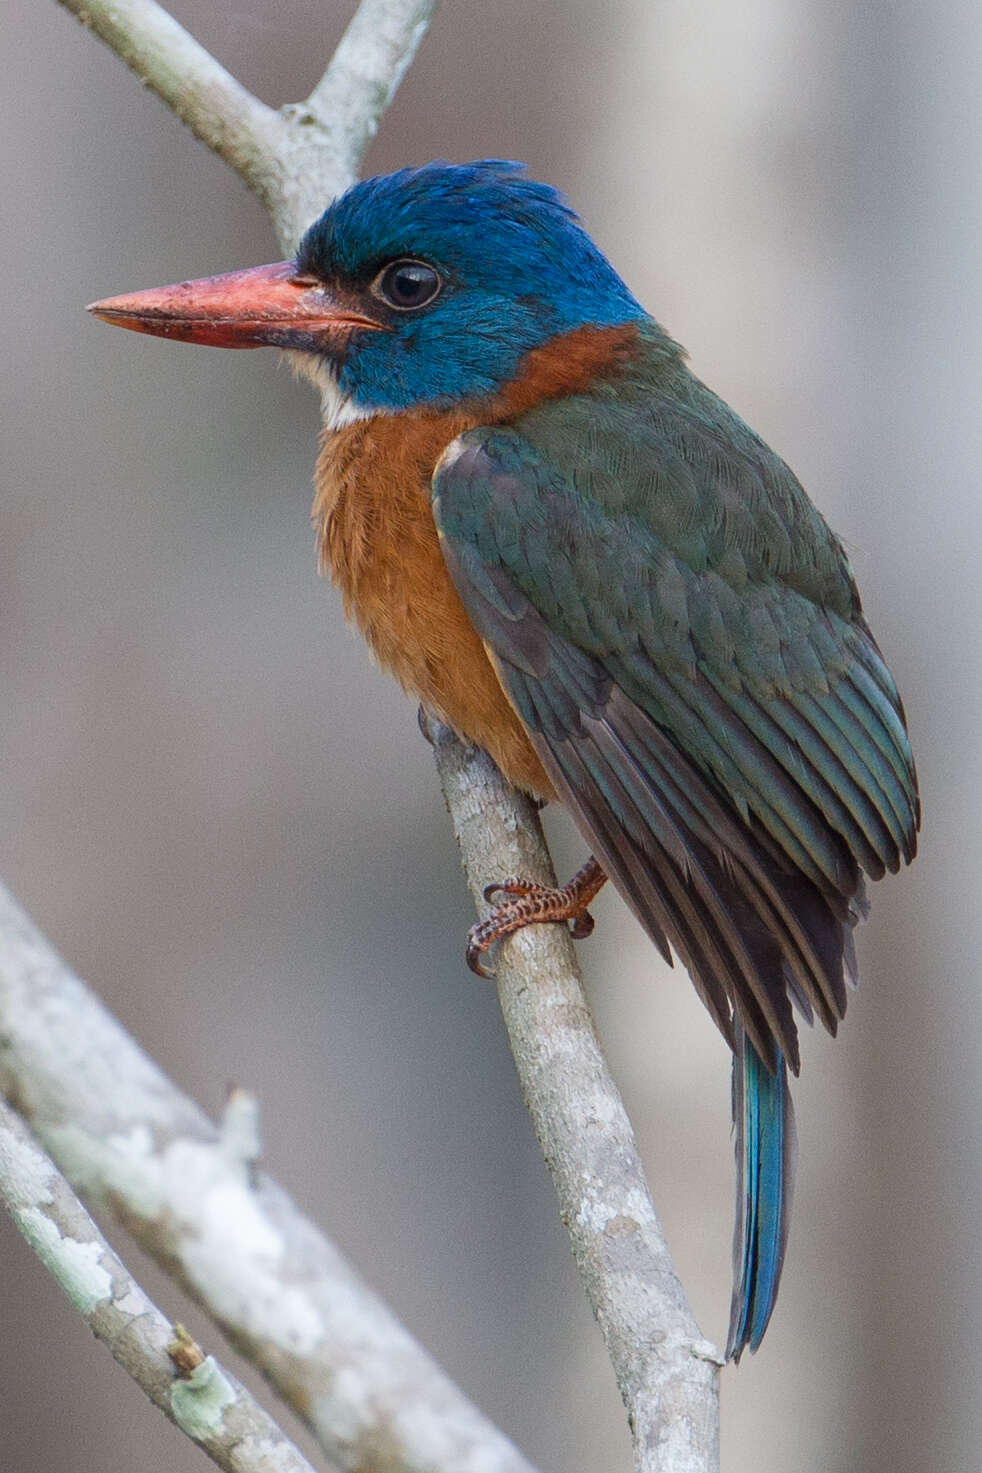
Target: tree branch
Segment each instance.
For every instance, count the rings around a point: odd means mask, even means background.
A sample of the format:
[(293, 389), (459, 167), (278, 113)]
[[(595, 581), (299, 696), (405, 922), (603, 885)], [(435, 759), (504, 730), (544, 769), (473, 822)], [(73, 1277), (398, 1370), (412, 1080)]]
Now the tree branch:
[(78, 978), (73, 975), (8, 894), (0, 887), (0, 1091), (30, 1124), (52, 1158), (88, 1203), (108, 1209), (209, 1314), (311, 1429), (326, 1452), (344, 1467), (410, 1473), (535, 1473), (530, 1464), (463, 1396), (331, 1244), (269, 1177), (256, 1171), (258, 1136), (248, 1098), (233, 1094), (221, 1132), (157, 1067)]
[(58, 0), (94, 32), (262, 199), (286, 250), (293, 250), (305, 228), (356, 176), (363, 155), (435, 15), (440, 0), (363, 0), (319, 83), (305, 102), (288, 104), (278, 111), (261, 102), (226, 71), (156, 0)]
[(228, 1473), (314, 1473), (313, 1468), (242, 1385), (165, 1317), (130, 1274), (61, 1175), (14, 1111), (0, 1100), (0, 1196), (21, 1233), (58, 1282), (91, 1330), (161, 1411)]
[(286, 126), (281, 116), (249, 92), (155, 0), (58, 0), (101, 39), (190, 127), (193, 133), (229, 165), (267, 202), (274, 189), (277, 175), (276, 162), (286, 143)]
[[(556, 1186), (573, 1249), (607, 1344), (635, 1435), (636, 1467), (646, 1473), (710, 1473), (718, 1467), (718, 1359), (696, 1328), (662, 1238), (623, 1105), (604, 1064), (588, 1014), (568, 938), (555, 926), (522, 932), (505, 945), (498, 978), (503, 1011), (530, 1112)], [(209, 73), (201, 51), (179, 27), (172, 43), (164, 27), (155, 32), (155, 46), (174, 52), (169, 60), (146, 56), (133, 37), (145, 35), (147, 15), (162, 15), (149, 0), (92, 0), (84, 7), (90, 23), (262, 197), (287, 250), (333, 195), (351, 182), (363, 152), (433, 13), (434, 0), (364, 0), (333, 61), (307, 101), (274, 113), (246, 95), (214, 62)], [(537, 820), (529, 804), (510, 791), (486, 757), (462, 748), (449, 732), (433, 727), (437, 763), (471, 887), (479, 904), (483, 886), (516, 871), (543, 880), (552, 875)], [(292, 1383), (279, 1352), (263, 1366), (284, 1385)], [(87, 1140), (87, 1157), (99, 1157), (102, 1137), (96, 1129)], [(209, 1287), (192, 1272), (193, 1291), (204, 1299)], [(201, 91), (182, 82), (182, 78), (205, 77)], [(61, 0), (81, 15), (85, 0)], [(159, 1160), (150, 1171), (155, 1183), (162, 1172)], [(226, 129), (218, 126), (227, 99)]]
[(438, 0), (406, 0), (398, 5), (389, 0), (363, 0), (345, 33), (322, 78), (304, 105), (330, 136), (340, 168), (351, 178), (357, 176), (362, 158), (412, 59), (433, 18)]
[[(689, 1308), (659, 1224), (627, 1114), (599, 1047), (582, 986), (572, 943), (564, 926), (530, 926), (503, 943), (496, 974), (500, 1001), (524, 1095), (559, 1201), (560, 1211), (585, 1288), (603, 1334), (634, 1435), (638, 1473), (705, 1473), (718, 1467), (718, 1351), (702, 1337)], [(433, 743), (439, 775), (460, 847), (467, 880), (480, 911), (485, 886), (513, 873), (551, 886), (557, 883), (537, 815), (530, 801), (510, 788), (485, 752), (461, 745), (447, 728), (424, 718), (424, 729)]]

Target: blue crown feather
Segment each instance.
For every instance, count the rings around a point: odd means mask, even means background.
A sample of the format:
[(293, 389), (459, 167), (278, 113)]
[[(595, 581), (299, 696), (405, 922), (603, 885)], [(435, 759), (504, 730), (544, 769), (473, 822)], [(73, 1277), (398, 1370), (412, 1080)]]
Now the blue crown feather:
[(450, 404), (460, 398), (490, 394), (514, 377), (524, 354), (555, 336), (589, 325), (608, 326), (647, 319), (646, 313), (581, 226), (575, 213), (557, 189), (526, 177), (522, 163), (486, 159), (458, 166), (440, 161), (359, 182), (334, 202), (306, 233), (298, 252), (298, 268), (327, 282), (363, 290), (386, 262), (402, 258), (420, 259), (438, 269), (444, 289), (430, 308), (391, 323), (387, 334), (365, 334), (353, 341), (338, 374), (341, 388), (355, 403), (393, 409)]

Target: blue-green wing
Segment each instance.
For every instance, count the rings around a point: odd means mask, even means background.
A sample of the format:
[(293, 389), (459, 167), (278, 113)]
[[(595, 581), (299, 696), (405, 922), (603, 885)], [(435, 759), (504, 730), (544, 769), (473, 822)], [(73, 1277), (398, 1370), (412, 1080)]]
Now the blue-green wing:
[(685, 963), (715, 1020), (732, 1045), (738, 1022), (771, 1068), (777, 1047), (796, 1070), (799, 1054), (790, 1000), (833, 1030), (845, 1007), (853, 923), (862, 906), (862, 870), (875, 878), (913, 854), (917, 822), (916, 783), (897, 692), (864, 622), (842, 551), (783, 464), (755, 440), (735, 450), (681, 404), (654, 425), (622, 420), (619, 405), (587, 403), (581, 427), (548, 413), (528, 416), (522, 429), (470, 430), (454, 443), (433, 478), (433, 509), (452, 579), (549, 774), (608, 873), (663, 951), (666, 936)]

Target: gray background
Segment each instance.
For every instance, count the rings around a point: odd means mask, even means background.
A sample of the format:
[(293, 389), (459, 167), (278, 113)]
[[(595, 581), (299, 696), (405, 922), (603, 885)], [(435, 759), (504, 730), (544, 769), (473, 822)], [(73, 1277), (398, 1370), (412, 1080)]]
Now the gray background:
[[(5, 878), (55, 942), (185, 1088), (214, 1111), (232, 1079), (261, 1095), (268, 1165), (331, 1232), (423, 1341), (546, 1471), (627, 1468), (628, 1440), (615, 1388), (579, 1289), (515, 1081), (492, 990), (464, 971), (460, 944), (471, 913), (415, 710), (344, 629), (338, 597), (316, 577), (308, 514), (317, 404), (268, 354), (217, 354), (107, 332), (80, 311), (94, 297), (276, 258), (276, 246), (258, 203), (68, 15), (40, 0), (4, 6), (2, 18), (2, 444), (0, 820)], [(797, 1098), (802, 1158), (782, 1302), (761, 1353), (724, 1377), (724, 1465), (729, 1473), (919, 1473), (977, 1467), (980, 1419), (979, 677), (980, 133), (977, 90), (982, 18), (975, 0), (825, 3), (803, 0), (446, 4), (367, 161), (376, 171), (440, 156), (516, 156), (567, 190), (628, 282), (691, 352), (694, 367), (788, 457), (849, 546), (872, 622), (906, 696), (926, 800), (922, 855), (911, 873), (876, 888), (873, 918), (860, 937), (863, 983), (838, 1042), (808, 1036)], [(702, 1325), (721, 1337), (728, 1298), (732, 1192), (726, 1052), (684, 977), (667, 973), (612, 894), (582, 955), (602, 1038), (633, 1115), (659, 1207)], [(86, 1332), (5, 1220), (0, 1225), (0, 1467), (13, 1473), (191, 1472), (205, 1460), (155, 1414)], [(300, 97), (312, 86), (349, 10), (334, 3), (184, 0), (177, 12), (235, 73), (272, 103)], [(217, 1336), (152, 1272), (159, 1300), (214, 1347)], [(583, 853), (561, 815), (550, 820), (564, 868)]]

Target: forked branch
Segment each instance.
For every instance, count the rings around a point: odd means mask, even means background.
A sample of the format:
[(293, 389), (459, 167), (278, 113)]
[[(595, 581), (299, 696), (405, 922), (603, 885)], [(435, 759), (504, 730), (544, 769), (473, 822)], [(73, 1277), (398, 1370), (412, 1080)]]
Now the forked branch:
[(513, 1444), (484, 1419), (365, 1284), (335, 1247), (257, 1165), (258, 1133), (248, 1098), (233, 1095), (220, 1130), (172, 1083), (65, 964), (0, 886), (0, 1094), (10, 1100), (75, 1189), (95, 1209), (109, 1211), (202, 1307), (309, 1427), (332, 1460), (347, 1468), (383, 1473), (535, 1473)]
[[(555, 926), (518, 934), (504, 945), (498, 976), (502, 1008), (530, 1112), (557, 1190), (572, 1247), (607, 1344), (635, 1436), (636, 1469), (649, 1473), (713, 1473), (718, 1467), (718, 1360), (692, 1319), (659, 1228), (626, 1115), (597, 1043), (568, 938)], [(60, 0), (103, 38), (266, 203), (285, 250), (292, 250), (303, 228), (354, 178), (362, 155), (435, 10), (435, 0), (364, 0), (330, 65), (307, 101), (275, 111), (252, 97), (152, 0)], [(440, 776), (476, 901), (485, 885), (516, 871), (549, 882), (551, 869), (536, 815), (529, 804), (507, 787), (489, 760), (431, 723)], [(142, 1111), (121, 1117), (107, 1137), (89, 1111), (81, 1164), (69, 1120), (43, 1132), (53, 1153), (93, 1196), (116, 1200), (129, 1141), (137, 1141), (147, 1166), (145, 1108), (161, 1086), (154, 1082)], [(286, 1394), (307, 1352), (277, 1348), (263, 1356), (248, 1304), (249, 1273), (236, 1278), (234, 1259), (222, 1264), (236, 1313), (214, 1303), (204, 1273), (189, 1286)], [(437, 1415), (426, 1424), (435, 1446), (429, 1462), (408, 1451), (386, 1462), (379, 1446), (342, 1447), (335, 1429), (317, 1428), (324, 1446), (347, 1467), (466, 1470), (479, 1464), (454, 1459), (446, 1438), (463, 1413), (452, 1397), (446, 1402), (446, 1427)], [(37, 1060), (7, 1058), (0, 1081), (19, 1101), (31, 1101)], [(502, 1438), (481, 1468), (516, 1473), (527, 1466)], [(311, 1250), (306, 1226), (284, 1260), (301, 1276), (308, 1270)], [(0, 933), (8, 936), (8, 960), (23, 971), (24, 922), (9, 931), (0, 914)], [(49, 1060), (48, 1100), (64, 1088), (65, 1059)], [(320, 1350), (330, 1357), (330, 1337), (342, 1327), (328, 1315), (318, 1323)], [(267, 1183), (264, 1210), (282, 1222), (282, 1197)], [(387, 1406), (376, 1427), (400, 1426), (399, 1406)], [(218, 1148), (212, 1138), (202, 1186), (207, 1188)], [(200, 1143), (203, 1126), (196, 1111), (190, 1138)], [(149, 1168), (156, 1183), (161, 1175), (159, 1160)]]
[(18, 1115), (0, 1099), (0, 1197), (23, 1236), (52, 1273), (92, 1331), (153, 1402), (227, 1473), (314, 1473), (313, 1468), (245, 1388), (210, 1355), (206, 1355), (184, 1331), (172, 1324), (142, 1290)]

